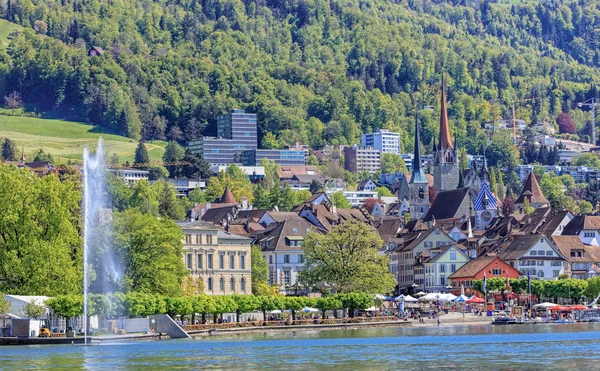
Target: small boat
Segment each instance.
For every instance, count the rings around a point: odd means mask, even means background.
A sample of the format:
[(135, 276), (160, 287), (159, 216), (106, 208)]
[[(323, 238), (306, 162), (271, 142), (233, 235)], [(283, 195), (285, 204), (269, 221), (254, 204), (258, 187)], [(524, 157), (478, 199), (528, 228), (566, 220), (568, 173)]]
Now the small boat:
[(560, 319), (553, 322), (551, 323), (560, 324), (572, 324), (576, 323), (576, 321), (572, 319), (566, 318), (562, 318), (564, 319)]
[(500, 316), (493, 319), (492, 324), (495, 325), (507, 325), (520, 324), (524, 324), (524, 321), (515, 318), (511, 318), (507, 316)]
[(90, 340), (89, 342), (85, 343), (74, 343), (76, 342), (72, 341), (72, 346), (95, 346), (100, 344), (100, 341), (96, 340)]

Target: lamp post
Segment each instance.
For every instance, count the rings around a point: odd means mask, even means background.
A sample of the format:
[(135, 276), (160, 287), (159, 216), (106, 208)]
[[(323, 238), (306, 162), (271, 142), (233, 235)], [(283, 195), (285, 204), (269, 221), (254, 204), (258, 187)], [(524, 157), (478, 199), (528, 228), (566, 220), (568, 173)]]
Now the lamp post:
[(577, 104), (580, 108), (584, 106), (586, 106), (591, 107), (592, 111), (592, 143), (595, 147), (596, 145), (596, 136), (595, 115), (595, 106), (599, 104), (600, 104), (600, 103), (597, 98), (591, 98), (583, 102), (581, 102)]
[(419, 286), (415, 283), (414, 283), (410, 286), (412, 287), (413, 295), (415, 294), (416, 288)]

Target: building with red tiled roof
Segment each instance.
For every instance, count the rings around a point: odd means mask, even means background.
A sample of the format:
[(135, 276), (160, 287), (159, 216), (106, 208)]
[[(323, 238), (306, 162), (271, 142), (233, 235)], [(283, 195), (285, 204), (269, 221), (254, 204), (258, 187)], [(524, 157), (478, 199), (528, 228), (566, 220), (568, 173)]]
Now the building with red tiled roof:
[(582, 279), (586, 279), (600, 275), (600, 246), (590, 246), (582, 243), (578, 236), (552, 236), (553, 241), (567, 259), (567, 263), (565, 267), (565, 274), (572, 278)]
[(516, 200), (515, 205), (518, 209), (522, 207), (526, 199), (528, 200), (531, 207), (536, 208), (546, 207), (550, 207), (550, 203), (544, 195), (539, 184), (535, 175), (532, 171), (528, 176), (524, 183), (523, 189), (518, 199)]
[(485, 273), (487, 279), (495, 277), (500, 277), (512, 279), (517, 279), (521, 274), (518, 270), (505, 262), (497, 256), (482, 256), (471, 260), (451, 275), (449, 277), (452, 287), (452, 293), (458, 296), (461, 292), (461, 287), (464, 287), (466, 294), (472, 294), (472, 282), (475, 280), (482, 280)]

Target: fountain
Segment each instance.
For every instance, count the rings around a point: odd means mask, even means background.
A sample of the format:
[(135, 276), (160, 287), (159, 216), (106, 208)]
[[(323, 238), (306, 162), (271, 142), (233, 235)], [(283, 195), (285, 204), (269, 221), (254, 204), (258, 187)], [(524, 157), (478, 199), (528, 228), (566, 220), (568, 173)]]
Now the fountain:
[(112, 248), (110, 235), (111, 215), (106, 201), (106, 177), (105, 158), (102, 140), (100, 139), (95, 153), (90, 152), (88, 148), (84, 148), (83, 161), (83, 173), (84, 177), (83, 188), (84, 241), (83, 252), (83, 286), (84, 344), (87, 344), (88, 322), (88, 294), (90, 290), (90, 269), (93, 269), (96, 276), (94, 291), (100, 293), (107, 293), (119, 286), (114, 284), (122, 278), (120, 266), (116, 261)]

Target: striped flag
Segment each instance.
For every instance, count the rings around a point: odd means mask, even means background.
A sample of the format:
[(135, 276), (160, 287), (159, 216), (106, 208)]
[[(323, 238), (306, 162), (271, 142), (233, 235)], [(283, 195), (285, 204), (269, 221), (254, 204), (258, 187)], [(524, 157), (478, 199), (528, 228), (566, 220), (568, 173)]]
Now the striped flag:
[(528, 286), (528, 291), (530, 294), (531, 290), (531, 282), (530, 273), (528, 270), (527, 274)]

